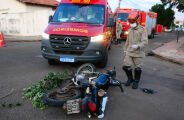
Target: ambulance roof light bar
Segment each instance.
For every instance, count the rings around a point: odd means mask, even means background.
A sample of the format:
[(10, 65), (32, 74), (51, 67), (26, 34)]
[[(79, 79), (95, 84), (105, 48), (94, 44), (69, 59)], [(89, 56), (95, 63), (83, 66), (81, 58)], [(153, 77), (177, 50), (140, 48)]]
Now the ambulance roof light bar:
[(100, 0), (71, 0), (72, 3), (81, 3), (85, 4), (94, 3), (98, 2)]
[(132, 8), (119, 8), (119, 10), (132, 10)]

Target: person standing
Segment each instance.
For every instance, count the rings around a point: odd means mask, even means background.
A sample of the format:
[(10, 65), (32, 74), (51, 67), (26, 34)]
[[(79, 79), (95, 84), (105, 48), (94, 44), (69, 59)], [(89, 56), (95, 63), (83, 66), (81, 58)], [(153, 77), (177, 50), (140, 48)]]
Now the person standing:
[[(129, 15), (128, 20), (130, 22), (130, 26), (131, 26), (128, 31), (129, 32), (124, 48), (124, 53), (125, 53), (123, 69), (124, 70), (126, 74), (128, 79), (126, 83), (125, 82), (125, 86), (130, 86), (132, 82), (133, 83), (132, 88), (137, 90), (141, 76), (143, 63), (143, 60), (145, 56), (145, 52), (144, 49), (147, 44), (148, 44), (148, 40), (147, 31), (144, 27), (140, 25), (138, 21), (139, 21), (139, 14), (138, 12), (134, 12)], [(134, 77), (133, 79), (132, 67), (134, 67)]]
[(118, 20), (116, 26), (117, 27), (116, 30), (116, 41), (117, 43), (119, 38), (120, 40), (121, 31), (122, 33), (122, 27), (121, 22), (122, 21)]

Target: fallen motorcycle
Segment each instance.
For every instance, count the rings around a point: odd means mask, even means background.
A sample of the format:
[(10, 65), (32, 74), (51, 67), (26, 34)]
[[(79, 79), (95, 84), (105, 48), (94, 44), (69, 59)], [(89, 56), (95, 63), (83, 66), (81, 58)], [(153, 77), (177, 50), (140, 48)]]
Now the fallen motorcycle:
[(77, 70), (77, 72), (73, 78), (68, 80), (72, 81), (66, 86), (62, 88), (57, 88), (49, 91), (43, 95), (43, 99), (44, 103), (48, 104), (48, 105), (60, 107), (62, 106), (65, 111), (69, 114), (79, 113), (83, 111), (85, 111), (88, 113), (88, 117), (90, 118), (93, 116), (91, 115), (96, 116), (99, 118), (103, 118), (106, 105), (108, 98), (107, 89), (111, 86), (119, 86), (123, 93), (123, 89), (120, 81), (116, 80), (116, 72), (114, 67), (114, 70), (106, 70), (107, 72), (106, 73), (102, 73), (96, 72), (96, 70), (93, 64), (88, 63), (83, 65)]

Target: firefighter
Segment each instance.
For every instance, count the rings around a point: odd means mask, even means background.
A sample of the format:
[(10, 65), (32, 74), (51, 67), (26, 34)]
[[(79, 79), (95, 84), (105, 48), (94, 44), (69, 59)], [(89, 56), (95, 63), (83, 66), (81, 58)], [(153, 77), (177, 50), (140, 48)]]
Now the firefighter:
[[(124, 48), (124, 53), (125, 53), (123, 69), (124, 70), (126, 74), (128, 79), (126, 83), (125, 82), (125, 86), (130, 86), (132, 82), (133, 83), (132, 88), (137, 90), (139, 82), (141, 77), (143, 62), (144, 56), (145, 58), (145, 53), (144, 49), (148, 42), (147, 32), (145, 28), (139, 24), (139, 14), (136, 12), (134, 12), (129, 15), (128, 20), (129, 21), (131, 26), (128, 31), (129, 32)], [(134, 79), (133, 76), (132, 69), (134, 65)]]
[(121, 22), (119, 19), (117, 22), (116, 35), (116, 41), (117, 43), (119, 38), (120, 40), (120, 36), (122, 31), (122, 27)]

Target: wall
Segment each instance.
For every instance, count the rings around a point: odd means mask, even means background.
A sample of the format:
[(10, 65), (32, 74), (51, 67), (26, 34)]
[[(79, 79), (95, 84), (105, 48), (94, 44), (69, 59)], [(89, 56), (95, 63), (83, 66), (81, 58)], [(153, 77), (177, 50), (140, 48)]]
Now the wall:
[(26, 5), (22, 3), (17, 0), (0, 0), (0, 14), (3, 13), (13, 13), (26, 12)]
[[(1, 31), (6, 35), (13, 35), (26, 36), (30, 36), (41, 35), (48, 24), (48, 19), (49, 15), (53, 14), (52, 8), (50, 7), (35, 5), (21, 3), (15, 0), (5, 0), (1, 1), (0, 2), (0, 31)], [(7, 8), (4, 6), (8, 6)], [(10, 6), (9, 4), (10, 1)], [(5, 1), (7, 2), (3, 2)], [(8, 5), (5, 5), (6, 4)], [(3, 6), (5, 7), (2, 7)], [(12, 9), (13, 8), (15, 9)]]
[(32, 32), (36, 35), (41, 35), (44, 31), (48, 24), (48, 21), (49, 15), (53, 15), (54, 13), (54, 12), (51, 7), (42, 6), (28, 5), (27, 4), (26, 11), (33, 14), (32, 17), (32, 21), (31, 21), (33, 26), (32, 27), (30, 26), (29, 28), (31, 27), (32, 29), (33, 31)]

